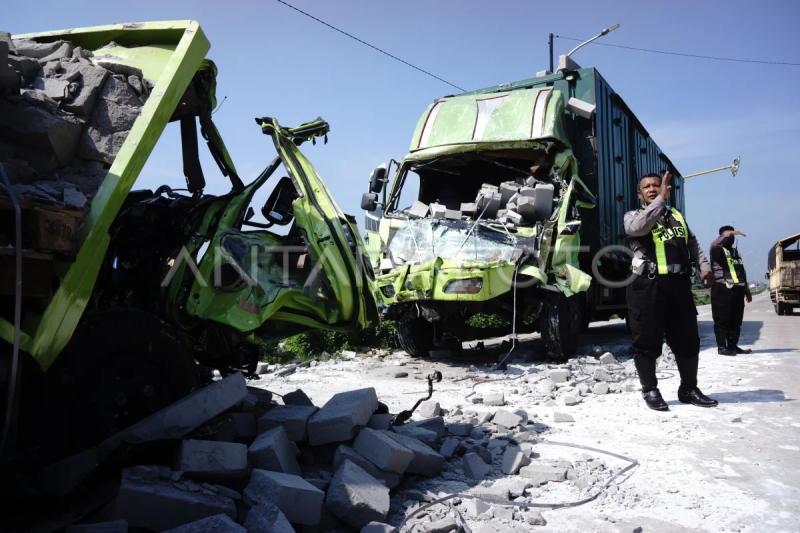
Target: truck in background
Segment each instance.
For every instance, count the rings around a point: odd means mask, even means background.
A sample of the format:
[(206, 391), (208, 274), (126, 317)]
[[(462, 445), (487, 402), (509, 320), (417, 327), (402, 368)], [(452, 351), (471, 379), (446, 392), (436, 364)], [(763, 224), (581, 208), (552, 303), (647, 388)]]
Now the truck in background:
[[(780, 240), (768, 251), (768, 272), (766, 276), (769, 282), (769, 289), (770, 297), (774, 305), (775, 312), (779, 315), (792, 315), (795, 308), (800, 308), (800, 233), (796, 235)], [(793, 249), (789, 248), (795, 245)]]
[[(273, 118), (256, 118), (259, 130), (270, 138), (277, 154), (251, 183), (242, 183), (213, 120), (217, 68), (205, 56), (211, 45), (194, 20), (110, 25), (22, 35), (0, 42), (1, 62), (12, 72), (0, 79), (0, 159), (5, 175), (0, 194), (0, 410), (4, 428), (0, 456), (8, 460), (17, 451), (40, 466), (89, 447), (174, 402), (203, 383), (196, 364), (225, 373), (255, 371), (261, 344), (315, 328), (351, 331), (375, 325), (379, 318), (373, 295), (371, 268), (353, 218), (344, 215), (298, 146), (328, 133), (329, 125), (321, 118), (295, 128), (284, 128)], [(185, 180), (153, 190), (130, 190), (168, 123), (179, 122)], [(218, 196), (205, 193), (206, 177), (198, 156), (198, 128), (222, 174), (230, 180), (230, 192)]]
[(623, 224), (624, 213), (639, 206), (636, 189), (641, 174), (671, 172), (674, 177), (670, 205), (685, 213), (684, 179), (633, 113), (595, 68), (582, 68), (564, 56), (557, 73), (436, 99), (419, 119), (408, 155), (397, 165), (394, 180), (387, 194), (385, 165), (375, 169), (361, 204), (367, 211), (367, 248), (376, 271), (377, 296), (386, 316), (397, 321), (398, 342), (410, 355), (423, 356), (443, 342), (444, 333), (457, 338), (465, 329), (465, 322), (476, 313), (498, 314), (516, 322), (517, 331), (541, 331), (548, 355), (561, 361), (574, 353), (581, 332), (592, 321), (626, 316), (625, 281), (631, 273)]

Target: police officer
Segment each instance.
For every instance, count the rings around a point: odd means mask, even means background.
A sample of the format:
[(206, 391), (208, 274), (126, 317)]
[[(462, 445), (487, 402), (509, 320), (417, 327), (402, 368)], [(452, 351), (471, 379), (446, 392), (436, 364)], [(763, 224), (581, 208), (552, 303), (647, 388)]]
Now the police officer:
[(749, 289), (742, 259), (737, 249), (733, 247), (735, 236), (747, 237), (744, 233), (735, 230), (730, 225), (719, 228), (719, 237), (712, 242), (710, 250), (710, 257), (715, 283), (711, 290), (711, 303), (714, 328), (719, 354), (729, 356), (734, 356), (738, 354), (749, 354), (753, 350), (740, 348), (738, 344), (746, 299), (748, 303), (752, 301), (752, 296)]
[(699, 339), (696, 309), (691, 288), (691, 262), (699, 266), (704, 285), (713, 283), (710, 266), (699, 245), (680, 212), (667, 206), (671, 188), (671, 174), (667, 171), (662, 179), (656, 174), (646, 174), (639, 180), (638, 195), (645, 208), (625, 213), (624, 227), (634, 254), (634, 272), (638, 274), (627, 288), (628, 321), (636, 354), (634, 360), (642, 387), (642, 394), (648, 408), (665, 412), (668, 408), (657, 387), (656, 360), (661, 354), (664, 337), (674, 353), (681, 381), (678, 391), (679, 402), (705, 407), (715, 407), (718, 402), (704, 395), (697, 386), (697, 377), (699, 354)]

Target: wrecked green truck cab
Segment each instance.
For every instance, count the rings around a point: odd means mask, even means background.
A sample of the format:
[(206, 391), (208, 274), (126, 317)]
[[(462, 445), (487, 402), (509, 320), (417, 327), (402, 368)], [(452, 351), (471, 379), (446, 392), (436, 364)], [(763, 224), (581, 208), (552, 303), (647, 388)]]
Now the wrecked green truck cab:
[[(341, 211), (299, 146), (328, 135), (329, 125), (321, 118), (294, 128), (282, 127), (275, 118), (259, 118), (249, 126), (278, 152), (251, 184), (243, 182), (213, 121), (217, 68), (206, 56), (211, 45), (194, 20), (111, 25), (13, 36), (7, 59), (13, 74), (0, 79), (0, 116), (0, 159), (11, 185), (0, 187), (0, 266), (5, 275), (0, 290), (1, 401), (16, 380), (22, 392), (11, 413), (20, 423), (20, 447), (44, 449), (42, 462), (80, 450), (170, 404), (211, 378), (211, 371), (255, 373), (261, 345), (317, 327), (352, 332), (375, 325), (379, 319), (372, 285), (374, 274), (354, 219)], [(134, 190), (134, 184), (166, 127), (180, 130), (183, 175), (155, 190)], [(229, 192), (216, 196), (205, 192), (207, 178), (231, 183)], [(204, 169), (199, 159), (200, 139), (209, 150), (216, 167)], [(17, 243), (14, 201), (21, 207), (23, 239)], [(53, 231), (52, 220), (68, 221), (63, 230)], [(39, 440), (38, 427), (48, 427), (54, 432)], [(23, 269), (13, 267), (17, 255), (22, 255)], [(14, 302), (21, 295), (21, 313), (15, 313)], [(18, 289), (13, 281), (19, 271), (23, 281)], [(70, 131), (69, 143), (57, 134)]]
[[(578, 325), (562, 318), (572, 296), (588, 289), (591, 277), (580, 270), (577, 259), (580, 242), (578, 207), (593, 207), (594, 198), (577, 175), (578, 169), (562, 120), (566, 103), (564, 95), (551, 87), (483, 94), (468, 94), (438, 99), (422, 115), (413, 136), (410, 152), (398, 166), (393, 185), (385, 199), (381, 218), (366, 235), (376, 268), (378, 293), (389, 317), (398, 320), (398, 337), (406, 351), (420, 357), (439, 344), (445, 331), (457, 335), (464, 322), (477, 312), (498, 313), (517, 319), (519, 324), (548, 320), (553, 313), (557, 326), (547, 331), (548, 348), (559, 357), (571, 354), (576, 345)], [(412, 205), (400, 204), (411, 179), (418, 180), (418, 192)], [(519, 287), (520, 297), (514, 300), (514, 286)]]

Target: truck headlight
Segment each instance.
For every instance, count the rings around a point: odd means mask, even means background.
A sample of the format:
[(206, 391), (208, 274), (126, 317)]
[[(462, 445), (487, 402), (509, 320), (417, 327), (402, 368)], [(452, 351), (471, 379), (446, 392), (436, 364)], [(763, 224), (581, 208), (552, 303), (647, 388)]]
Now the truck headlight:
[(445, 294), (477, 294), (481, 291), (482, 285), (482, 278), (471, 278), (469, 279), (453, 280), (446, 285), (444, 291)]

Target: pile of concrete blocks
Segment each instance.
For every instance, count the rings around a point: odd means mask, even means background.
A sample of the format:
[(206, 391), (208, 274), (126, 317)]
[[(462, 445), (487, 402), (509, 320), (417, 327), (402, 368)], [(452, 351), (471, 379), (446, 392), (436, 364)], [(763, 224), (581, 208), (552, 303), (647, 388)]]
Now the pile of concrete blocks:
[[(11, 39), (9, 32), (0, 32), (0, 160), (16, 196), (23, 200), (75, 210), (86, 210), (139, 115), (151, 87), (140, 70), (115, 63), (65, 41), (42, 43), (30, 40)], [(9, 196), (9, 191), (0, 183), (0, 194)]]
[[(436, 449), (447, 434), (442, 416), (435, 416), (392, 429), (391, 416), (380, 402), (373, 387), (339, 393), (318, 407), (300, 390), (281, 396), (282, 401), (265, 390), (248, 387), (242, 374), (234, 374), (218, 381), (121, 432), (71, 463), (85, 465), (84, 477), (118, 448), (154, 441), (179, 441), (162, 462), (123, 469), (117, 497), (107, 518), (116, 524), (155, 531), (201, 532), (208, 531), (254, 532), (329, 531), (337, 528), (348, 531), (394, 530), (386, 524), (391, 492), (399, 490), (406, 476), (435, 478), (441, 471), (446, 460)], [(63, 464), (49, 471), (51, 481), (64, 474)], [(425, 406), (426, 415), (439, 415), (440, 409), (436, 403)], [(78, 484), (73, 481), (65, 491), (62, 480), (60, 490), (49, 492), (65, 495)]]

